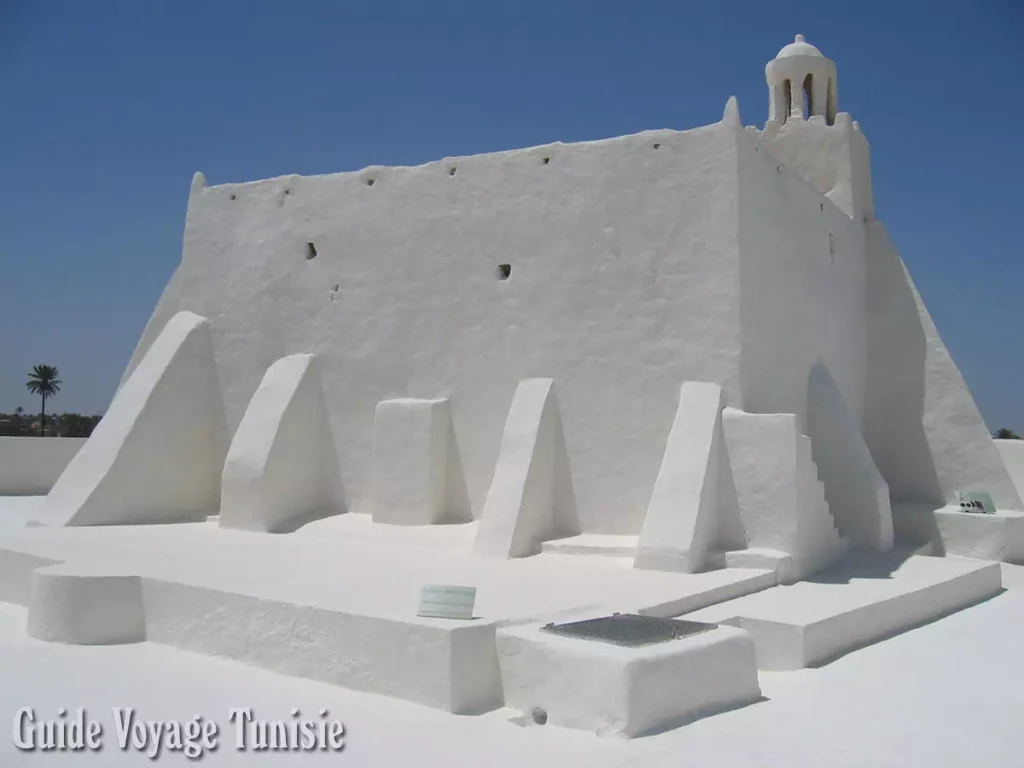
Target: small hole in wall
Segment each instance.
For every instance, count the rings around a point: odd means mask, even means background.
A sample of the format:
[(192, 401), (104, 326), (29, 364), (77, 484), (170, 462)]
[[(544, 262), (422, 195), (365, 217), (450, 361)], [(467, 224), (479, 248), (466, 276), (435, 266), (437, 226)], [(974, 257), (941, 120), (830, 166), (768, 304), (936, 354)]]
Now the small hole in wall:
[(661, 145), (660, 143), (654, 143), (653, 145), (653, 149), (658, 150), (656, 149), (660, 149)]
[(545, 725), (548, 720), (548, 715), (546, 711), (539, 707), (535, 707), (531, 710), (530, 717), (534, 724), (541, 725)]
[(236, 200), (236, 196), (237, 197), (235, 193), (231, 193), (229, 197), (230, 200)]
[(375, 179), (371, 178), (367, 178), (366, 181), (366, 185), (369, 186), (373, 186), (375, 182)]
[(823, 203), (819, 203), (819, 207), (820, 211), (823, 211)]
[(781, 166), (779, 165), (778, 164), (776, 169), (778, 171), (776, 172), (781, 174)]
[(456, 175), (457, 167), (453, 166), (449, 168), (448, 173), (449, 176), (452, 176)]
[(314, 243), (312, 242), (307, 242), (306, 247), (306, 259), (310, 260), (316, 257), (318, 253)]
[(290, 195), (291, 194), (291, 190), (287, 188), (284, 191), (285, 196), (286, 195)]
[(340, 289), (340, 284), (334, 284), (332, 289), (336, 294)]
[(543, 157), (542, 161), (543, 165), (548, 165), (550, 162), (550, 157)]
[(497, 266), (496, 275), (499, 280), (506, 280), (509, 278), (511, 271), (511, 264), (501, 264)]

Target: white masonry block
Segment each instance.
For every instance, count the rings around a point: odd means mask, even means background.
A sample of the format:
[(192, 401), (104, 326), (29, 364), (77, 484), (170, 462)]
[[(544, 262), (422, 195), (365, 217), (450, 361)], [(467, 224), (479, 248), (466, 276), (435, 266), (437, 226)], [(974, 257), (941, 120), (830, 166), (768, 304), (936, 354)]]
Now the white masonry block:
[(678, 410), (669, 436), (661, 466), (640, 535), (634, 562), (636, 568), (668, 571), (697, 572), (708, 566), (708, 555), (714, 549), (742, 548), (745, 544), (731, 472), (722, 432), (721, 413), (724, 402), (722, 388), (712, 383), (686, 382), (681, 389)]
[(449, 402), (446, 398), (433, 400), (404, 398), (381, 401), (376, 408), (375, 421), (373, 471), (373, 500), (372, 517), (375, 522), (405, 525), (419, 525), (470, 520), (468, 506), (457, 503), (465, 495), (463, 478), (455, 441)]
[(604, 736), (639, 737), (680, 725), (685, 721), (756, 702), (761, 698), (754, 642), (748, 633), (735, 627), (719, 626), (706, 632), (666, 642), (638, 647), (624, 647), (604, 642), (566, 637), (544, 631), (537, 624), (504, 627), (497, 631), (497, 646), (505, 704), (526, 714), (544, 712), (550, 725), (584, 730)]
[(173, 317), (116, 395), (99, 425), (56, 482), (39, 513), (38, 523), (55, 526), (156, 523), (203, 519), (217, 511), (220, 495), (220, 477), (228, 440), (223, 404), (207, 320), (190, 312), (180, 312)]
[(87, 645), (131, 643), (146, 640), (146, 633), (141, 581), (137, 575), (111, 574), (100, 567), (60, 564), (37, 569), (33, 572), (27, 619), (27, 635), (45, 641)]
[(579, 533), (571, 475), (558, 406), (552, 379), (530, 379), (521, 382), (516, 391), (505, 426), (495, 473), (486, 497), (474, 547), (478, 554), (496, 557), (521, 557), (539, 552), (541, 543), (545, 540)]
[(288, 531), (309, 520), (344, 511), (339, 469), (317, 362), (311, 353), (282, 358), (270, 366), (249, 404), (229, 449), (223, 472), (220, 517), (220, 527), (266, 532)]

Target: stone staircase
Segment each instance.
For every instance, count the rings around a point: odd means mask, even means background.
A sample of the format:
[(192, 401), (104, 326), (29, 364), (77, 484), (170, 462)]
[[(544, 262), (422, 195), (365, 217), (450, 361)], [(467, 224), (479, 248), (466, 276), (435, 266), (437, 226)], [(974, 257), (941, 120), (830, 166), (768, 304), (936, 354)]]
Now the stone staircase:
[(799, 535), (802, 553), (801, 571), (805, 576), (836, 563), (844, 557), (847, 551), (848, 543), (830, 511), (826, 498), (824, 485), (819, 478), (816, 464), (813, 459), (811, 438), (799, 434), (797, 444), (797, 460), (799, 491)]

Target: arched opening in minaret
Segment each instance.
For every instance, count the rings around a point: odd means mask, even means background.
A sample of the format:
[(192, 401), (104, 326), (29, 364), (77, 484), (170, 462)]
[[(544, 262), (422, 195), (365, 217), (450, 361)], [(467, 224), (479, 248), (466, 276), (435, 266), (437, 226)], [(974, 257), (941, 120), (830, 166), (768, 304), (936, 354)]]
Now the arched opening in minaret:
[(813, 82), (812, 75), (808, 74), (803, 81), (802, 92), (802, 96), (803, 116), (805, 120), (813, 114)]
[(787, 121), (791, 116), (792, 112), (792, 86), (790, 80), (786, 79), (783, 83), (784, 105), (784, 111), (783, 122)]
[(826, 103), (826, 121), (829, 126), (835, 124), (836, 110), (835, 86), (831, 77), (827, 80)]

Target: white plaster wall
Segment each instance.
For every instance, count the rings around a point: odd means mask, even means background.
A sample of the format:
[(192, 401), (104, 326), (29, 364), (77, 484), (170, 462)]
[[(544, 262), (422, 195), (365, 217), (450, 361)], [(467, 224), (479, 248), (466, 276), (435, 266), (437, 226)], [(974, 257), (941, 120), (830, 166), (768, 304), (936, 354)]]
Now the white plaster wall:
[[(729, 403), (739, 406), (736, 129), (717, 124), (685, 132), (656, 131), (597, 142), (549, 146), (435, 162), (415, 168), (368, 168), (358, 172), (208, 187), (198, 175), (190, 197), (181, 264), (159, 302), (128, 369), (132, 370), (168, 317), (183, 308), (208, 316), (232, 431), (268, 365), (287, 354), (315, 353), (323, 364), (324, 386), (350, 511), (370, 511), (374, 409), (380, 399), (450, 397), (472, 508), (478, 516), (494, 468), (506, 413), (518, 382), (535, 376), (556, 380), (582, 525), (588, 532), (637, 533), (650, 497), (683, 380), (703, 380), (723, 385)], [(497, 280), (496, 267), (511, 264), (510, 279)], [(314, 242), (318, 256), (307, 260), (307, 242)]]
[(1002, 458), (1005, 467), (1019, 495), (1024, 499), (1024, 440), (994, 440)]
[(834, 125), (828, 127), (823, 117), (814, 117), (808, 120), (790, 120), (782, 125), (769, 121), (762, 132), (757, 132), (763, 145), (785, 166), (791, 169), (828, 198), (854, 221), (871, 220), (874, 215), (869, 146), (856, 121), (847, 113), (838, 113)]
[(1024, 506), (961, 374), (945, 346), (904, 265), (880, 221), (867, 224), (868, 272), (868, 371), (868, 412), (864, 435), (879, 468), (888, 483), (893, 502), (930, 503), (939, 506), (956, 501), (956, 491), (988, 491), (999, 510), (1024, 510)]
[(858, 424), (863, 419), (865, 343), (863, 229), (801, 177), (789, 169), (749, 132), (743, 131), (738, 146), (739, 188), (741, 319), (742, 337), (741, 370), (744, 410), (753, 413), (795, 413), (806, 426), (807, 374), (819, 358), (826, 363)]
[(60, 438), (8, 437), (0, 437), (0, 495), (46, 495), (88, 438)]

